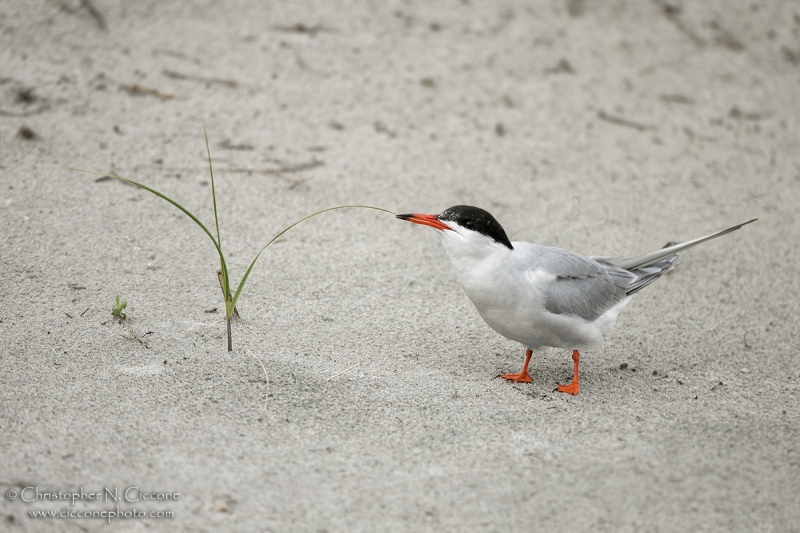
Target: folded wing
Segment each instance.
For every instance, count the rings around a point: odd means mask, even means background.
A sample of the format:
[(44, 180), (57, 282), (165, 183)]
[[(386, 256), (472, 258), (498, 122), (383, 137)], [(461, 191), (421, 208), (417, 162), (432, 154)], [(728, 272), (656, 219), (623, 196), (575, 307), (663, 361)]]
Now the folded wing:
[(540, 255), (536, 270), (548, 273), (547, 281), (541, 285), (545, 308), (550, 312), (556, 314), (577, 316), (592, 322), (627, 296), (627, 289), (637, 279), (635, 274), (610, 264), (605, 264), (563, 249), (540, 247)]
[(758, 219), (754, 219), (710, 235), (679, 244), (671, 242), (661, 249), (632, 257), (586, 257), (560, 248), (537, 247), (530, 252), (536, 256), (530, 275), (546, 280), (540, 284), (546, 310), (555, 314), (578, 316), (588, 321), (594, 321), (619, 302), (650, 284), (673, 268), (680, 252), (736, 230)]

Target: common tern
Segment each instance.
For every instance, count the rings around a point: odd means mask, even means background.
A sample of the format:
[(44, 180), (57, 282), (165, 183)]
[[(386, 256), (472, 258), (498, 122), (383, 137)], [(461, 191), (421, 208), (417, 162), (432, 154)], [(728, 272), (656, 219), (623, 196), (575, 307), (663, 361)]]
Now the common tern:
[(559, 384), (556, 390), (573, 395), (579, 392), (579, 352), (599, 347), (608, 333), (613, 329), (619, 314), (633, 295), (673, 268), (680, 252), (738, 229), (756, 219), (680, 244), (671, 242), (661, 249), (630, 257), (587, 257), (564, 249), (542, 246), (526, 242), (511, 242), (500, 224), (490, 213), (477, 207), (458, 205), (449, 208), (439, 214), (400, 214), (397, 218), (437, 229), (441, 234), (442, 242), (455, 270), (458, 282), (485, 322), (498, 333), (523, 345), (526, 349), (523, 367), (520, 373), (499, 376), (513, 382), (531, 383), (528, 367), (533, 351), (547, 346), (573, 350), (574, 373), (572, 382), (567, 385)]

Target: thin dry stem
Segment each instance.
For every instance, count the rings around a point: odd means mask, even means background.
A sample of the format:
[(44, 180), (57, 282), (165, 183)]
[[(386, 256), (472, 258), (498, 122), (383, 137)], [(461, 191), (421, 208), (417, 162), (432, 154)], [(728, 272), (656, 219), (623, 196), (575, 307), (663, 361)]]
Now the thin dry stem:
[(344, 374), (353, 369), (361, 365), (361, 361), (333, 375), (326, 379), (326, 382), (328, 382), (339, 376)]

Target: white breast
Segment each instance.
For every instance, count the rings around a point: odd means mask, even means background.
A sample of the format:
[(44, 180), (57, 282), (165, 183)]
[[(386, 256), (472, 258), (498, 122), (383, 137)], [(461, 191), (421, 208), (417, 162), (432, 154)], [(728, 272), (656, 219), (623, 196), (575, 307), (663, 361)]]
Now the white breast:
[(480, 235), (463, 235), (445, 230), (443, 234), (443, 243), (453, 265), (459, 284), (487, 324), (503, 336), (521, 343), (527, 348), (536, 349), (547, 346), (581, 350), (595, 347), (602, 342), (604, 333), (612, 327), (621, 308), (609, 310), (608, 314), (591, 323), (579, 317), (553, 314), (545, 309), (541, 287), (557, 279), (555, 275), (542, 269), (531, 268), (524, 253), (517, 253)]

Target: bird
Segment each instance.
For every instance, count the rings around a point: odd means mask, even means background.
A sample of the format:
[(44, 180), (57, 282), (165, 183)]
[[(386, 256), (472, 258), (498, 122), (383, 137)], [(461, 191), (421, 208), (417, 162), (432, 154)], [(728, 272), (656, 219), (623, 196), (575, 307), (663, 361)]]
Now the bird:
[(580, 352), (598, 348), (616, 324), (618, 316), (634, 294), (651, 284), (673, 268), (680, 252), (736, 230), (757, 220), (753, 219), (712, 234), (682, 243), (669, 242), (663, 248), (647, 253), (626, 257), (588, 257), (565, 249), (518, 241), (512, 242), (499, 222), (487, 210), (467, 205), (456, 205), (436, 214), (398, 214), (397, 218), (433, 228), (441, 234), (442, 243), (455, 271), (458, 283), (486, 323), (499, 334), (523, 345), (526, 351), (522, 370), (516, 374), (502, 374), (498, 376), (512, 382), (531, 383), (528, 366), (534, 351), (547, 346), (571, 350), (574, 368), (572, 383), (558, 385), (555, 391), (576, 395), (580, 392), (579, 375)]

